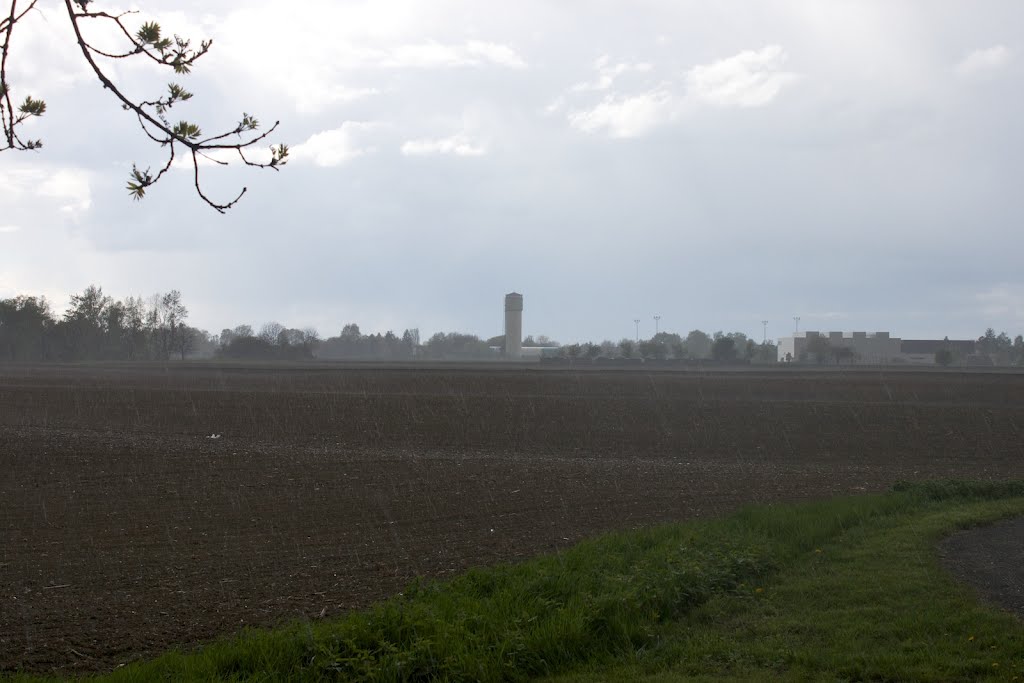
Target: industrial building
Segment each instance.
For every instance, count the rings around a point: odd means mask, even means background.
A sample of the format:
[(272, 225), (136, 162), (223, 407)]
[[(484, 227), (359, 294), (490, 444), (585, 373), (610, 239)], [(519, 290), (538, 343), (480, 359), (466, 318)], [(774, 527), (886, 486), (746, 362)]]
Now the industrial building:
[(797, 332), (793, 337), (780, 338), (778, 342), (778, 361), (783, 362), (806, 362), (809, 358), (810, 352), (808, 347), (814, 340), (824, 337), (831, 348), (846, 347), (855, 354), (851, 362), (866, 364), (886, 364), (901, 354), (901, 340), (890, 336), (889, 332), (854, 332), (846, 334), (840, 331), (833, 331), (826, 334), (815, 331)]
[(905, 362), (912, 364), (935, 364), (936, 353), (943, 349), (951, 353), (955, 363), (963, 365), (984, 365), (989, 364), (984, 357), (977, 355), (977, 342), (973, 340), (903, 340), (901, 344), (901, 356)]
[(843, 362), (854, 364), (935, 364), (935, 353), (942, 349), (949, 350), (960, 363), (974, 364), (975, 342), (970, 340), (904, 340), (891, 336), (889, 332), (858, 332), (846, 333), (832, 330), (826, 334), (815, 331), (808, 331), (778, 339), (778, 362), (819, 362), (812, 350), (816, 339), (827, 340), (827, 349), (847, 348), (852, 353)]

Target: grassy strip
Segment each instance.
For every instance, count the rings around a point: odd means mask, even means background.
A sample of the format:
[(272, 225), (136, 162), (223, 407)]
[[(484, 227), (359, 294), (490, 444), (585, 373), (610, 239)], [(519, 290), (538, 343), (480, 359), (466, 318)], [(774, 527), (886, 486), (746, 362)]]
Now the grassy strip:
[(180, 680), (461, 680), (512, 681), (571, 671), (563, 680), (677, 680), (715, 676), (745, 680), (787, 677), (796, 679), (973, 680), (989, 675), (1009, 676), (1023, 663), (1024, 629), (1010, 618), (977, 606), (935, 566), (934, 540), (954, 527), (1024, 512), (1024, 482), (1000, 484), (949, 483), (899, 487), (891, 494), (842, 499), (813, 504), (750, 508), (723, 520), (683, 524), (604, 536), (562, 553), (518, 565), (471, 571), (446, 583), (421, 583), (375, 608), (331, 622), (297, 625), (281, 631), (252, 631), (189, 654), (173, 652), (151, 662), (124, 667), (102, 681)]
[[(954, 582), (937, 563), (935, 544), (953, 530), (1024, 513), (1019, 482), (1006, 485), (945, 483), (903, 487), (883, 502), (904, 501), (910, 505), (896, 514), (870, 515), (877, 500), (862, 509), (872, 517), (795, 554), (762, 590), (735, 591), (718, 595), (663, 630), (657, 644), (611, 667), (587, 665), (551, 681), (566, 683), (577, 681), (818, 681), (1024, 681), (1024, 624), (1009, 615), (980, 605), (970, 591)], [(826, 514), (857, 499), (804, 508)], [(764, 522), (777, 513), (763, 509), (749, 512)]]

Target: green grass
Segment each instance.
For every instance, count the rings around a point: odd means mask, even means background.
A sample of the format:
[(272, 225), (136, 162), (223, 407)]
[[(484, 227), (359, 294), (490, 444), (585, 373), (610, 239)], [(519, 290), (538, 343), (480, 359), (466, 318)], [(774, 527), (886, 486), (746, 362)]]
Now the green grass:
[(939, 569), (935, 552), (937, 539), (955, 529), (1024, 513), (1024, 482), (985, 484), (948, 482), (899, 486), (891, 493), (808, 504), (752, 507), (727, 518), (603, 536), (562, 553), (516, 565), (471, 571), (449, 582), (420, 583), (375, 608), (328, 622), (295, 625), (280, 631), (250, 631), (191, 653), (170, 653), (154, 661), (123, 667), (102, 681), (185, 680), (453, 680), (513, 681), (548, 676), (552, 681), (801, 680), (1003, 680), (1024, 679), (1024, 625), (1005, 614), (981, 606)]

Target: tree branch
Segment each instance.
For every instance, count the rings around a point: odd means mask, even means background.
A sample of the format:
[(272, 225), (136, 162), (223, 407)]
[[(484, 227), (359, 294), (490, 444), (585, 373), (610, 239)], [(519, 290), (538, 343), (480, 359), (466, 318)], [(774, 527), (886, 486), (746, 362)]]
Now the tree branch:
[(3, 41), (0, 47), (0, 116), (4, 137), (0, 151), (11, 149), (28, 150), (39, 149), (42, 143), (38, 140), (21, 140), (16, 131), (17, 126), (31, 117), (41, 116), (45, 111), (45, 102), (28, 97), (22, 105), (16, 110), (11, 101), (6, 69), (10, 48), (11, 37), (16, 24), (35, 8), (37, 0), (31, 0), (25, 8), (19, 13), (17, 9), (18, 0), (12, 0), (9, 15), (0, 21), (0, 32), (3, 36)]
[[(164, 37), (157, 22), (146, 22), (133, 34), (122, 20), (132, 11), (116, 14), (86, 9), (92, 0), (64, 0), (65, 8), (83, 57), (104, 88), (110, 91), (125, 110), (133, 113), (144, 133), (150, 140), (168, 149), (168, 158), (155, 175), (133, 165), (127, 188), (135, 199), (141, 199), (149, 187), (159, 181), (173, 165), (178, 144), (189, 150), (195, 187), (200, 198), (221, 214), (235, 205), (247, 191), (244, 187), (234, 199), (225, 203), (214, 201), (203, 192), (199, 177), (200, 156), (219, 165), (228, 165), (227, 161), (211, 156), (209, 151), (236, 150), (245, 165), (277, 170), (287, 162), (288, 147), (282, 144), (270, 147), (271, 160), (262, 163), (250, 161), (242, 151), (263, 141), (279, 127), (279, 121), (264, 132), (257, 132), (259, 121), (246, 113), (235, 127), (225, 132), (204, 137), (199, 126), (187, 121), (171, 122), (166, 113), (175, 105), (193, 98), (192, 94), (176, 84), (170, 83), (166, 95), (150, 100), (133, 101), (106, 75), (96, 58), (119, 60), (142, 55), (155, 63), (172, 69), (179, 74), (188, 74), (194, 63), (208, 52), (213, 41), (203, 40), (197, 48), (192, 48), (190, 40), (178, 36)], [(11, 0), (10, 12), (0, 20), (0, 118), (3, 124), (3, 139), (0, 143), (0, 151), (11, 149), (39, 149), (41, 142), (21, 139), (15, 128), (29, 118), (40, 116), (45, 112), (45, 103), (30, 96), (16, 108), (12, 102), (6, 72), (11, 35), (16, 24), (35, 7), (37, 0), (31, 0), (19, 11), (19, 0)], [(103, 20), (113, 23), (130, 45), (125, 50), (101, 50), (85, 39), (79, 21), (83, 19)], [(239, 136), (236, 142), (226, 141), (232, 136)]]

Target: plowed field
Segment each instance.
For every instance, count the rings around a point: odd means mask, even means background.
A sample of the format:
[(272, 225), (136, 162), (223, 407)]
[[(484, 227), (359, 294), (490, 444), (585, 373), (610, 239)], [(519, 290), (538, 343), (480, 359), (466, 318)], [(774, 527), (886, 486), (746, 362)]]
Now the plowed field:
[(230, 366), (226, 365), (0, 367), (0, 671), (68, 672), (106, 669), (177, 646), (188, 647), (240, 628), (334, 615), (394, 593), (415, 576), (442, 577), (474, 565), (509, 561), (556, 550), (597, 532), (720, 513), (749, 502), (803, 499), (888, 488), (897, 478), (1024, 478), (1024, 375), (944, 372), (683, 372), (451, 367)]

